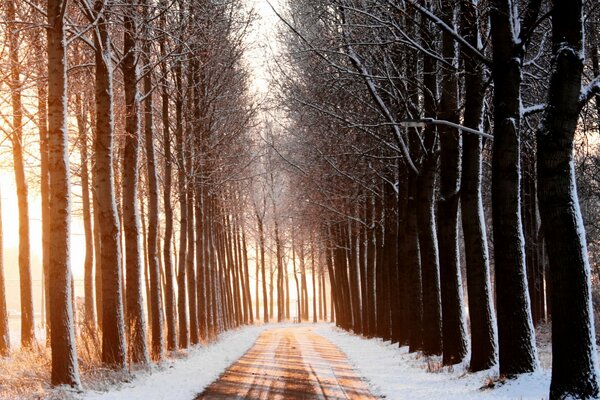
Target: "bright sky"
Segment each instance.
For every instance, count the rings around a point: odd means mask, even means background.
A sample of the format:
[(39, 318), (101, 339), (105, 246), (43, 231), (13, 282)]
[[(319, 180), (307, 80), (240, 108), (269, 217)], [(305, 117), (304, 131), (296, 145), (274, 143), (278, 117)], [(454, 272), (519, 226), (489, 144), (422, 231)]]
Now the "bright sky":
[(280, 11), (285, 0), (254, 0), (246, 0), (248, 7), (253, 7), (258, 15), (258, 19), (254, 25), (254, 28), (249, 38), (250, 50), (247, 55), (247, 62), (253, 73), (254, 85), (258, 95), (264, 95), (268, 92), (269, 84), (268, 61), (272, 54), (277, 52), (277, 43), (275, 39), (276, 29), (278, 18), (269, 4), (269, 1), (276, 10)]

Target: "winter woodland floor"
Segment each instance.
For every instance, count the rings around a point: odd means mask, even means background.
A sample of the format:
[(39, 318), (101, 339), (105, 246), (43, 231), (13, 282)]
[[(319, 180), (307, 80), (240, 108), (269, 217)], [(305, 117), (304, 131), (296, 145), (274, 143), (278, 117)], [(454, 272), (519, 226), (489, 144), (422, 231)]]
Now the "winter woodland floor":
[(549, 364), (548, 333), (544, 330), (540, 331), (538, 337), (542, 367), (538, 372), (521, 376), (518, 380), (497, 382), (497, 369), (473, 374), (466, 372), (464, 366), (442, 367), (439, 358), (426, 358), (378, 339), (365, 339), (342, 331), (329, 324), (304, 325), (273, 325), (248, 327), (224, 334), (217, 343), (191, 350), (187, 357), (163, 364), (148, 371), (136, 372), (131, 382), (108, 388), (106, 392), (89, 391), (78, 397), (85, 400), (142, 399), (190, 400), (195, 398), (214, 399), (233, 398), (270, 399), (319, 398), (350, 399), (381, 397), (391, 399), (547, 399), (550, 377)]

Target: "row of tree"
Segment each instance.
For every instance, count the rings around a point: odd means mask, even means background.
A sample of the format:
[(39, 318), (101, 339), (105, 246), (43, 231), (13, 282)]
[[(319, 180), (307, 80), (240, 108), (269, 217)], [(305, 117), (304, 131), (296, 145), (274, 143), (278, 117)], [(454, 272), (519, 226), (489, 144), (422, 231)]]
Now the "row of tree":
[(282, 38), (288, 46), (276, 69), (281, 103), (288, 111), (290, 139), (282, 142), (280, 152), (288, 162), (291, 193), (306, 209), (304, 223), (314, 229), (324, 243), (337, 324), (349, 330), (392, 340), (428, 355), (442, 355), (445, 366), (467, 361), (474, 372), (499, 364), (501, 375), (514, 376), (538, 369), (534, 324), (551, 316), (553, 365), (550, 398), (595, 398), (599, 394), (594, 325), (591, 304), (591, 279), (584, 227), (577, 197), (573, 152), (576, 135), (598, 134), (599, 113), (590, 100), (600, 101), (600, 75), (598, 71), (598, 9), (593, 2), (496, 0), (482, 1), (369, 1), (337, 0), (320, 2), (296, 1), (280, 16), (286, 27)]
[[(3, 119), (2, 129), (11, 143), (19, 204), (19, 261), (21, 304), (21, 346), (29, 349), (35, 342), (32, 293), (28, 203), (27, 163), (37, 162), (42, 208), (43, 271), (45, 282), (48, 345), (52, 351), (52, 384), (80, 385), (75, 335), (102, 335), (102, 362), (115, 370), (159, 360), (169, 351), (214, 339), (221, 331), (253, 322), (247, 226), (245, 215), (254, 144), (251, 134), (256, 109), (250, 95), (248, 72), (244, 68), (245, 39), (254, 15), (239, 2), (173, 1), (54, 0), (27, 2), (2, 1), (3, 63), (2, 96), (11, 111)], [(69, 238), (73, 207), (80, 211), (85, 230), (85, 289), (82, 332), (75, 332)], [(10, 350), (3, 267), (0, 263), (0, 356), (8, 355)], [(72, 191), (73, 181), (81, 187)]]

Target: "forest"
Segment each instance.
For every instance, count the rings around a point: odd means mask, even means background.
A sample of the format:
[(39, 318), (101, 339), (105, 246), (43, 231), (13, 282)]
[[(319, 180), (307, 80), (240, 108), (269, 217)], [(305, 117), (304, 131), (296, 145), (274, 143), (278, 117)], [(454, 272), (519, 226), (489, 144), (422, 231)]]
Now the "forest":
[[(600, 399), (597, 330), (600, 317), (600, 2), (585, 0), (0, 0), (0, 399), (67, 398), (137, 398), (118, 391), (146, 374), (175, 389), (184, 379), (157, 377), (189, 359), (207, 381), (182, 398), (490, 398), (506, 387), (508, 398)], [(426, 374), (477, 380), (472, 393), (402, 396), (364, 371), (359, 350), (371, 344), (402, 353), (401, 363), (418, 363)], [(236, 338), (240, 342), (221, 367), (208, 368), (210, 350)], [(348, 362), (358, 386), (345, 381), (335, 362)], [(520, 391), (532, 377), (541, 381), (532, 398)], [(406, 376), (389, 371), (385, 377), (401, 386)], [(177, 398), (148, 391), (141, 398)], [(287, 370), (299, 358), (301, 373)], [(265, 372), (260, 365), (271, 363), (275, 372)], [(343, 345), (351, 333), (355, 345)]]

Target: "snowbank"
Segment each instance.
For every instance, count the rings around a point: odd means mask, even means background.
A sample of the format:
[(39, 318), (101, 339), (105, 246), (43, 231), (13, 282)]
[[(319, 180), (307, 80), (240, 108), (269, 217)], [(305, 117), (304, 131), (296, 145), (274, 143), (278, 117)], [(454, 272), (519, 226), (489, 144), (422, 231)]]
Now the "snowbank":
[[(550, 371), (542, 369), (535, 373), (523, 375), (517, 379), (495, 384), (495, 389), (481, 389), (493, 378), (497, 378), (497, 370), (489, 370), (473, 374), (465, 372), (464, 367), (458, 366), (441, 368), (440, 358), (427, 358), (414, 354), (408, 354), (406, 347), (401, 348), (379, 339), (367, 339), (345, 332), (331, 325), (319, 327), (316, 332), (338, 346), (347, 356), (350, 362), (357, 369), (357, 374), (362, 376), (368, 381), (372, 393), (390, 400), (399, 399), (423, 400), (438, 399), (501, 399), (505, 400), (512, 399), (534, 400), (547, 399), (550, 382)], [(428, 369), (438, 372), (427, 372)]]
[(269, 327), (269, 325), (247, 327), (222, 334), (217, 342), (205, 347), (196, 347), (189, 351), (187, 357), (177, 360), (166, 362), (147, 371), (136, 372), (132, 381), (107, 392), (97, 392), (89, 391), (84, 394), (83, 399), (90, 400), (111, 400), (115, 399), (142, 400), (162, 399), (177, 400), (188, 400), (192, 399), (217, 378), (228, 367), (245, 353), (253, 345), (260, 333)]

